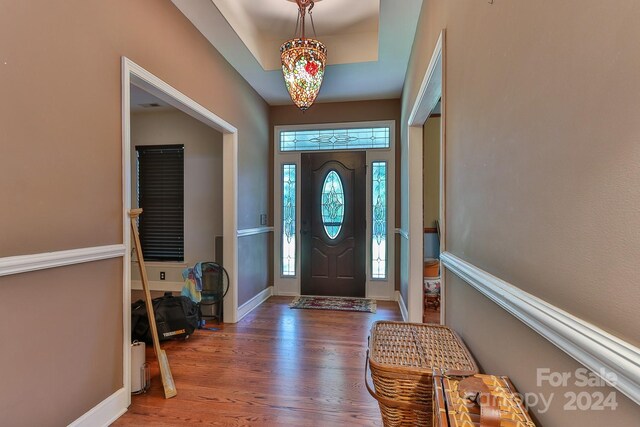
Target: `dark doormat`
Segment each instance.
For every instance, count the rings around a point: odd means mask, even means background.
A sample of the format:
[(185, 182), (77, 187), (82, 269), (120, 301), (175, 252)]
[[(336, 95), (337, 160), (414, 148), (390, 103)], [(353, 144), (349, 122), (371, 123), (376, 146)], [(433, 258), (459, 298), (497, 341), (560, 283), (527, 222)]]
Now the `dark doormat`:
[(352, 311), (376, 313), (376, 301), (372, 299), (366, 298), (338, 297), (306, 296), (301, 296), (295, 298), (289, 306), (295, 309), (312, 309), (331, 310)]

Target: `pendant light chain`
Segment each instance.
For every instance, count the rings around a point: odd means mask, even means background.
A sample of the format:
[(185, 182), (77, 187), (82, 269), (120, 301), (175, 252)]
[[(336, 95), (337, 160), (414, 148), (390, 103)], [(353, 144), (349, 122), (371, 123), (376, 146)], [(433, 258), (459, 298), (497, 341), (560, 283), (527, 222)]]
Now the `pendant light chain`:
[(310, 20), (311, 22), (314, 35), (314, 39), (315, 37), (317, 40), (317, 36), (314, 23), (313, 16), (311, 9), (312, 8), (310, 8), (308, 13), (310, 17)]
[(298, 33), (298, 28), (302, 27), (301, 28), (301, 39), (305, 39), (305, 32), (306, 14), (308, 13), (310, 17), (311, 22), (314, 33), (314, 37), (317, 37), (313, 20), (312, 11), (315, 5), (314, 0), (295, 0), (299, 8), (298, 13), (298, 18), (296, 24), (296, 30), (294, 34), (294, 38)]
[(298, 32), (300, 25), (300, 14), (298, 14), (296, 21), (296, 25), (294, 33), (294, 38), (297, 37), (298, 37)]

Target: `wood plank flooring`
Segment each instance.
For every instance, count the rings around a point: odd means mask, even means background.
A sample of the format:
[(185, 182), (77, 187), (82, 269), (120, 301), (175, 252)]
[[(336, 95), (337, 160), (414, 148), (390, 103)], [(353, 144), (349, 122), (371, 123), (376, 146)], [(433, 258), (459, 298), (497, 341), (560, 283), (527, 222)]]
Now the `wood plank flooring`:
[(290, 297), (272, 297), (238, 323), (226, 325), (221, 331), (199, 330), (185, 342), (169, 342), (162, 345), (167, 352), (178, 393), (176, 397), (168, 400), (164, 399), (156, 361), (150, 345), (147, 349), (147, 361), (151, 364), (152, 386), (146, 394), (134, 396), (128, 412), (115, 422), (114, 426), (169, 426), (192, 425), (256, 426), (382, 426), (377, 403), (368, 393), (364, 385), (364, 370), (370, 325), (377, 320), (403, 320), (396, 302), (377, 301), (377, 314), (370, 313), (289, 309)]
[(435, 309), (431, 307), (427, 307), (429, 308), (424, 308), (423, 315), (423, 323), (431, 323), (440, 324), (440, 311), (439, 309)]

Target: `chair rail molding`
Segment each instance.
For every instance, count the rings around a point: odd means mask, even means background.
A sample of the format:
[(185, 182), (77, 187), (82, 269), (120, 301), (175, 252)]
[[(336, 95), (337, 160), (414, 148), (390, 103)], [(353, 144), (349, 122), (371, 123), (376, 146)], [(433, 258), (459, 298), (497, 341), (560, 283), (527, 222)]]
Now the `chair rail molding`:
[[(638, 404), (640, 404), (640, 349), (629, 343), (525, 291), (490, 274), (450, 253), (446, 252), (440, 255), (443, 265), (470, 285), (548, 340), (556, 346)], [(609, 381), (612, 376), (616, 381)]]
[(396, 234), (398, 234), (406, 240), (409, 240), (409, 234), (407, 230), (405, 229), (400, 228), (396, 228), (395, 231)]
[(266, 233), (272, 232), (275, 228), (272, 226), (261, 226), (261, 227), (242, 229), (237, 230), (237, 237), (244, 237), (249, 236)]
[(34, 271), (77, 264), (113, 258), (123, 257), (125, 254), (125, 244), (115, 244), (109, 245), (41, 253), (0, 258), (0, 276), (4, 276)]

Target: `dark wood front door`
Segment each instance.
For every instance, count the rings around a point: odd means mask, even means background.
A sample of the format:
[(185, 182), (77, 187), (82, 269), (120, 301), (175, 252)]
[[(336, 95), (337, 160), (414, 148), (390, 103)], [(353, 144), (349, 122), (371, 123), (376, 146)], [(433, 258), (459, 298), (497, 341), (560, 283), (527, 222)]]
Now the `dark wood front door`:
[(366, 152), (349, 152), (339, 153), (302, 153), (301, 242), (301, 294), (309, 295), (364, 297), (366, 292), (365, 285), (365, 240), (366, 226), (365, 209), (366, 183), (365, 176)]

